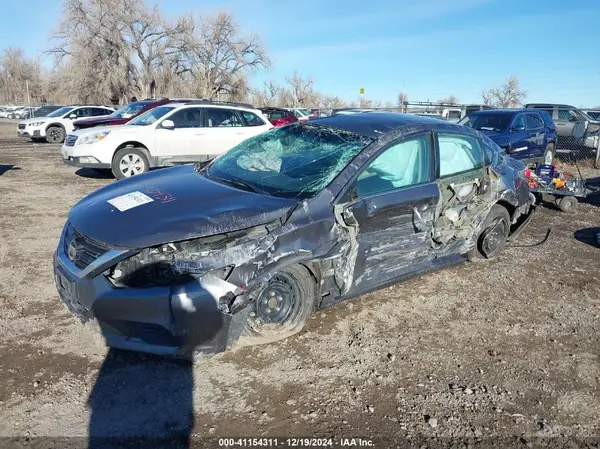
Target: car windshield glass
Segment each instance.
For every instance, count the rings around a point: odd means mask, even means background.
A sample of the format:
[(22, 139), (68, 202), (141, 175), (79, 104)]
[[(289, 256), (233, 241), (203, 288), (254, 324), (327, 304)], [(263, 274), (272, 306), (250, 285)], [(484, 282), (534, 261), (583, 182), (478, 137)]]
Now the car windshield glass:
[(162, 106), (151, 109), (131, 120), (128, 124), (131, 125), (147, 126), (153, 123), (175, 108), (175, 106)]
[(340, 129), (296, 123), (283, 128), (278, 128), (248, 139), (217, 158), (202, 171), (208, 177), (237, 187), (246, 186), (248, 190), (280, 197), (301, 199), (310, 197), (316, 194), (328, 185), (360, 151), (373, 141), (371, 138)]
[(121, 118), (125, 118), (132, 117), (139, 113), (144, 107), (144, 103), (132, 103), (117, 110), (110, 115), (110, 117)]
[(475, 129), (481, 131), (490, 131), (501, 132), (506, 130), (509, 125), (513, 115), (507, 114), (501, 114), (489, 113), (487, 114), (476, 114), (465, 117), (460, 123), (461, 124)]
[(72, 107), (63, 107), (59, 109), (49, 114), (48, 113), (48, 117), (58, 117), (63, 115), (75, 108)]

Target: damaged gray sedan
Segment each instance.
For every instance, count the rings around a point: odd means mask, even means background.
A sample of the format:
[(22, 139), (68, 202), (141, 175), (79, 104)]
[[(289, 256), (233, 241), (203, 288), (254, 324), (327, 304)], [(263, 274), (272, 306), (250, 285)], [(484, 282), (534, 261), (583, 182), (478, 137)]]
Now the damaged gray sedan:
[(55, 281), (62, 301), (80, 319), (97, 321), (110, 347), (176, 356), (216, 353), (241, 342), (248, 344), (275, 341), (299, 332), (314, 311), (428, 270), (468, 259), (493, 259), (526, 225), (535, 207), (521, 163), (510, 158), (492, 141), (474, 130), (438, 120), (405, 114), (373, 113), (335, 116), (278, 128), (249, 139), (203, 167), (188, 165), (153, 172), (113, 183), (82, 199), (70, 212), (54, 258)]

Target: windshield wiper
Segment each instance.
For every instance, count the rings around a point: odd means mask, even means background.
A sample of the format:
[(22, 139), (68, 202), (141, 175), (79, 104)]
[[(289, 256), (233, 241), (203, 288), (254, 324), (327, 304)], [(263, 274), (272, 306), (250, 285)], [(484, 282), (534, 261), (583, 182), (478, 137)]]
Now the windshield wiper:
[(270, 196), (267, 192), (251, 184), (241, 180), (237, 179), (229, 179), (213, 176), (215, 175), (210, 175), (208, 171), (204, 172), (209, 178), (234, 186), (240, 187), (245, 190), (251, 191), (260, 194)]

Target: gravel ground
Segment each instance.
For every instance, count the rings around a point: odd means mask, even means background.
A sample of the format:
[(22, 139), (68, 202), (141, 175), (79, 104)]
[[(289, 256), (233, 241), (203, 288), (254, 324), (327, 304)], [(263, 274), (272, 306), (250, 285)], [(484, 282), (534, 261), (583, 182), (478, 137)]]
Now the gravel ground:
[[(541, 240), (549, 227), (553, 231), (546, 245), (507, 248), (497, 262), (461, 265), (426, 275), (318, 313), (303, 332), (283, 342), (262, 346), (241, 348), (191, 364), (107, 350), (100, 334), (71, 317), (57, 297), (52, 274), (52, 255), (70, 206), (93, 190), (114, 181), (62, 165), (58, 147), (14, 139), (14, 125), (0, 124), (0, 331), (0, 436), (21, 438), (0, 440), (0, 445), (52, 447), (85, 446), (90, 436), (156, 437), (179, 436), (182, 447), (188, 434), (196, 446), (204, 441), (216, 447), (219, 437), (279, 437), (278, 445), (294, 446), (284, 438), (318, 436), (339, 444), (342, 437), (369, 438), (375, 447), (426, 443), (428, 447), (468, 441), (476, 445), (527, 446), (567, 441), (589, 444), (600, 441), (600, 250), (593, 242), (594, 230), (600, 226), (600, 198), (591, 196), (574, 215), (566, 215), (550, 205), (540, 209), (517, 244), (530, 246)], [(590, 179), (600, 176), (598, 171), (587, 170)]]

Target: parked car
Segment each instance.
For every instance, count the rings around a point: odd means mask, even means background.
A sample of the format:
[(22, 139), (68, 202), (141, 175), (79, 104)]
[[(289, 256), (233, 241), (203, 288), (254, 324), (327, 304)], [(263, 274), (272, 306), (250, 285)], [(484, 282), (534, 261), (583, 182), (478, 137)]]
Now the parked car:
[(135, 117), (157, 106), (170, 103), (185, 101), (181, 99), (177, 100), (165, 98), (159, 99), (150, 99), (133, 102), (115, 111), (110, 115), (99, 117), (93, 117), (75, 121), (73, 124), (73, 131), (99, 126), (114, 125), (120, 125), (128, 122)]
[(600, 121), (600, 110), (583, 110), (583, 112), (591, 118), (596, 121)]
[(23, 119), (32, 118), (34, 113), (38, 108), (39, 107), (35, 107), (27, 106), (29, 107), (24, 107), (13, 112), (13, 118), (19, 119)]
[(19, 123), (17, 132), (20, 137), (28, 137), (35, 141), (38, 140), (45, 140), (49, 143), (61, 143), (65, 141), (65, 136), (73, 130), (73, 121), (78, 118), (96, 116), (105, 116), (114, 112), (114, 108), (105, 106), (78, 105), (76, 106), (65, 106), (49, 114), (45, 117), (36, 118), (32, 118)]
[(14, 113), (16, 111), (22, 108), (20, 107), (8, 107), (1, 112), (0, 113), (0, 117), (3, 118), (8, 118), (13, 119), (15, 118)]
[(485, 134), (514, 158), (528, 162), (543, 162), (551, 165), (555, 155), (557, 139), (556, 127), (549, 113), (544, 110), (518, 109), (497, 109), (493, 110), (486, 110), (474, 111), (458, 123), (472, 128)]
[(34, 111), (33, 112), (33, 117), (45, 117), (49, 115), (51, 113), (63, 107), (65, 107), (61, 105), (44, 105), (46, 106), (42, 106)]
[(371, 112), (376, 111), (375, 109), (367, 108), (342, 108), (340, 109), (334, 109), (332, 112), (332, 116), (339, 115), (344, 115), (360, 113)]
[(120, 179), (147, 172), (150, 168), (176, 164), (211, 160), (246, 139), (269, 130), (274, 127), (261, 112), (250, 105), (199, 100), (185, 103), (173, 103), (155, 107), (136, 117), (125, 125), (115, 126), (105, 126), (79, 130), (68, 135), (61, 150), (62, 158), (67, 165), (111, 171), (116, 178)]
[(588, 149), (597, 149), (598, 145), (600, 122), (594, 120), (579, 109), (569, 105), (544, 103), (531, 103), (524, 106), (527, 108), (547, 111), (552, 117), (556, 125), (559, 145), (577, 152)]
[(464, 117), (464, 113), (466, 113), (466, 107), (464, 111), (459, 107), (454, 108), (450, 107), (447, 108), (444, 108), (441, 112), (441, 118), (451, 122), (458, 122)]
[(69, 310), (84, 321), (96, 319), (110, 347), (174, 356), (220, 352), (242, 339), (245, 344), (273, 341), (298, 333), (313, 312), (408, 277), (460, 261), (494, 259), (524, 227), (533, 213), (533, 198), (526, 181), (524, 164), (507, 156), (493, 141), (472, 129), (422, 117), (393, 113), (340, 115), (278, 128), (246, 140), (206, 165), (188, 165), (154, 171), (105, 186), (78, 202), (69, 213), (53, 260), (57, 291)]
[(266, 107), (260, 109), (263, 114), (268, 118), (271, 124), (276, 127), (282, 126), (291, 123), (296, 122), (299, 120), (293, 112), (282, 108)]
[(310, 109), (304, 108), (287, 108), (292, 112), (293, 112), (296, 117), (297, 117), (299, 121), (307, 121), (311, 117), (312, 113)]

